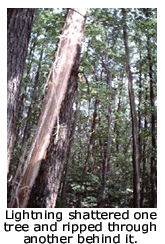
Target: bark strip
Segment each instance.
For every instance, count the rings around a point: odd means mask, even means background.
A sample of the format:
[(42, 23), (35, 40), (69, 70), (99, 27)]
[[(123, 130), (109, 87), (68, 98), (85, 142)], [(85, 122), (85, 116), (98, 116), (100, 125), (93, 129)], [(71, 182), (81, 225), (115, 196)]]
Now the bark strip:
[[(74, 64), (77, 52), (77, 46), (81, 44), (82, 41), (85, 23), (85, 17), (87, 13), (87, 9), (75, 9), (76, 11), (69, 9), (66, 18), (62, 33), (60, 37), (59, 45), (56, 54), (56, 58), (51, 70), (51, 75), (49, 78), (49, 82), (48, 89), (46, 97), (41, 113), (36, 132), (34, 136), (29, 155), (26, 162), (26, 167), (21, 181), (19, 187), (16, 192), (12, 207), (19, 207), (23, 208), (27, 207), (28, 202), (32, 187), (40, 169), (41, 161), (45, 159), (51, 136), (55, 123), (58, 119), (62, 102), (65, 97), (65, 95), (71, 71)], [(80, 12), (81, 14), (77, 13)]]

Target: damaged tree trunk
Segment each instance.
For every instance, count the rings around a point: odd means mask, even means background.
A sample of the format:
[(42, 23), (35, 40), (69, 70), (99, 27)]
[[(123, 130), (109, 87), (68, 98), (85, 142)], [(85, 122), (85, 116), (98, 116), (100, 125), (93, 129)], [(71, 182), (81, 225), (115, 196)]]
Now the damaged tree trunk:
[(48, 147), (46, 159), (42, 161), (39, 173), (35, 182), (33, 186), (28, 205), (27, 207), (34, 208), (54, 208), (56, 205), (56, 201), (60, 184), (61, 176), (63, 168), (63, 162), (65, 157), (67, 145), (68, 143), (70, 131), (70, 125), (72, 124), (73, 110), (73, 105), (77, 89), (78, 76), (78, 72), (80, 56), (80, 48), (79, 48), (73, 68), (70, 77), (65, 98), (62, 103), (61, 109), (60, 111), (59, 120), (53, 130), (51, 138), (49, 147)]
[(55, 58), (55, 61), (51, 69), (50, 77), (49, 75), (48, 79), (49, 83), (47, 93), (41, 113), (37, 127), (36, 133), (34, 136), (29, 155), (25, 164), (26, 165), (24, 171), (22, 179), (17, 189), (16, 190), (14, 198), (11, 204), (11, 207), (19, 207), (23, 208), (27, 207), (32, 187), (39, 172), (41, 164), (45, 159), (47, 154), (47, 150), (50, 144), (51, 137), (55, 123), (59, 121), (59, 115), (61, 107), (62, 102), (64, 99), (72, 69), (76, 59), (77, 51), (80, 46), (81, 45), (84, 31), (85, 21), (87, 13), (87, 9), (69, 9), (67, 13), (66, 19), (63, 28)]

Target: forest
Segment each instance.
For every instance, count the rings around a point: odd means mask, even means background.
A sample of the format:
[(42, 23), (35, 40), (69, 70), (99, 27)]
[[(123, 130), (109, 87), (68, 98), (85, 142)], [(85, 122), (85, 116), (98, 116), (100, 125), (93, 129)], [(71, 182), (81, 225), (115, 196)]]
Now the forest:
[(157, 208), (157, 203), (157, 8), (149, 8), (40, 8), (9, 9), (7, 11), (7, 206), (14, 208)]

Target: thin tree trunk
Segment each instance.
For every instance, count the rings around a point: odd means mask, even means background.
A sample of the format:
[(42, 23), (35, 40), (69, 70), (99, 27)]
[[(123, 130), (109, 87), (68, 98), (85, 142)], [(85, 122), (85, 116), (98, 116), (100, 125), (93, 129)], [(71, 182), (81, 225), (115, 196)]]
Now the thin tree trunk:
[[(25, 129), (27, 123), (18, 123), (20, 119), (21, 119), (25, 116), (23, 115), (24, 113), (25, 108), (24, 101), (26, 100), (26, 96), (25, 93), (23, 93), (20, 98), (19, 103), (20, 104), (17, 117), (18, 117), (17, 123), (19, 124), (21, 124), (16, 126), (14, 142), (13, 149), (13, 151), (15, 147), (20, 139), (19, 135), (21, 130), (21, 138), (24, 138), (24, 134), (26, 134), (27, 129), (29, 129), (30, 124), (27, 125), (29, 125), (28, 128)], [(30, 56), (34, 53), (36, 44), (36, 42), (34, 42), (33, 45), (30, 45), (30, 42), (28, 48), (29, 50), (28, 55)], [(31, 60), (29, 69), (28, 69), (26, 74), (23, 74), (28, 77), (29, 81), (31, 79), (30, 76), (31, 68), (33, 61)], [(37, 78), (39, 81), (39, 70), (41, 65), (39, 63), (39, 67), (35, 78), (35, 84), (37, 81), (36, 82)], [(35, 91), (34, 93), (35, 87), (31, 92), (31, 97), (32, 99), (35, 94)], [(24, 152), (23, 145), (22, 148), (20, 150), (20, 155)], [(15, 160), (14, 161), (16, 164), (15, 159), (13, 156), (11, 160)], [(23, 140), (25, 139), (22, 139), (20, 144), (23, 144)], [(28, 113), (27, 111), (27, 119), (28, 117), (29, 111)], [(27, 144), (27, 141), (25, 137), (26, 142)], [(11, 174), (14, 172), (10, 172)], [(42, 58), (39, 59), (42, 60)], [(37, 85), (33, 86), (36, 87), (36, 86)], [(22, 135), (23, 133), (23, 137)], [(36, 95), (37, 97), (37, 94)]]
[(110, 167), (110, 163), (111, 149), (111, 122), (112, 100), (113, 100), (112, 95), (112, 75), (110, 69), (109, 67), (109, 70), (106, 66), (107, 72), (107, 84), (109, 87), (110, 91), (109, 102), (107, 118), (108, 124), (107, 133), (107, 141), (105, 157), (101, 167), (102, 171), (101, 178), (101, 186), (99, 192), (98, 201), (97, 199), (98, 205), (99, 207), (103, 202), (105, 198), (105, 193), (107, 181), (108, 172)]
[[(148, 58), (148, 62), (150, 86), (150, 96), (151, 114), (151, 129), (152, 143), (151, 162), (151, 201), (151, 207), (157, 207), (157, 178), (156, 153), (156, 118), (154, 108), (155, 108), (154, 103), (155, 96), (154, 91), (154, 84), (153, 73), (156, 71), (153, 71), (153, 66), (151, 53), (151, 49), (152, 47), (150, 39), (151, 35), (148, 31), (147, 33), (147, 44)], [(146, 18), (149, 19), (150, 15), (150, 9), (146, 8), (144, 10)]]
[(132, 77), (130, 65), (129, 49), (128, 42), (128, 38), (126, 28), (126, 20), (125, 22), (126, 14), (125, 9), (122, 8), (123, 20), (123, 35), (125, 47), (126, 57), (126, 67), (128, 79), (128, 87), (130, 103), (131, 113), (132, 121), (132, 125), (133, 145), (133, 159), (134, 179), (133, 183), (134, 187), (134, 207), (140, 208), (140, 181), (139, 162), (139, 149), (138, 140), (137, 125), (137, 121), (135, 105), (133, 90), (132, 85)]
[(88, 169), (89, 165), (90, 158), (92, 154), (93, 148), (94, 139), (95, 133), (96, 122), (97, 112), (97, 107), (99, 103), (98, 99), (95, 100), (94, 109), (93, 118), (92, 122), (91, 129), (90, 137), (87, 151), (87, 155), (84, 168), (83, 171), (82, 177), (83, 179)]
[[(32, 188), (39, 171), (41, 164), (46, 158), (47, 150), (51, 142), (51, 137), (56, 121), (58, 125), (58, 123), (60, 110), (62, 102), (64, 99), (72, 69), (75, 62), (76, 56), (79, 49), (82, 41), (85, 24), (87, 9), (69, 9), (66, 18), (65, 23), (63, 27), (63, 31), (60, 37), (59, 45), (56, 54), (56, 58), (51, 70), (51, 76), (47, 78), (49, 79), (49, 84), (47, 93), (40, 117), (37, 127), (36, 133), (34, 137), (26, 164), (27, 165), (24, 171), (22, 179), (18, 188), (16, 192), (14, 200), (11, 206), (16, 207), (20, 207), (24, 208), (27, 207), (28, 202)], [(65, 134), (65, 131), (62, 132)]]
[(18, 110), (19, 102), (20, 91), (25, 63), (31, 31), (32, 25), (33, 23), (34, 9), (26, 8), (22, 9), (17, 8), (13, 9), (8, 9), (7, 12), (7, 172), (8, 174), (10, 162), (13, 144), (14, 143), (15, 133), (16, 122)]
[[(147, 139), (144, 139), (143, 144), (143, 166), (142, 179), (142, 183), (141, 198), (141, 207), (144, 207), (144, 203), (147, 195), (148, 190), (147, 192), (147, 162), (146, 149)], [(145, 114), (144, 123), (144, 127), (147, 132), (147, 119)], [(145, 111), (146, 113), (146, 108)]]
[[(90, 133), (89, 140), (87, 148), (87, 154), (84, 167), (83, 167), (81, 179), (80, 183), (81, 187), (82, 190), (83, 185), (83, 181), (86, 175), (86, 173), (90, 171), (92, 167), (91, 166), (90, 162), (91, 156), (93, 152), (93, 148), (95, 135), (96, 122), (97, 114), (97, 107), (99, 103), (99, 100), (96, 98), (94, 105), (94, 109), (92, 123)], [(82, 206), (81, 201), (82, 203), (83, 197), (80, 192), (80, 194), (78, 194), (78, 202), (76, 207), (81, 208)]]
[[(36, 89), (39, 85), (39, 78), (41, 77), (39, 77), (41, 66), (42, 56), (43, 58), (43, 50), (42, 48), (39, 61), (40, 63), (39, 63), (35, 78), (35, 82), (34, 87), (31, 93), (31, 102), (27, 112), (27, 119), (26, 124), (23, 131), (23, 135), (21, 143), (23, 146), (25, 142), (26, 143), (30, 135), (30, 128), (34, 127), (33, 126), (31, 121), (28, 121), (29, 116), (30, 118), (31, 113), (33, 110), (36, 103), (37, 97), (38, 99), (38, 93), (37, 95)], [(21, 153), (25, 151), (23, 150), (21, 150)]]
[[(142, 90), (142, 69), (141, 64), (140, 62), (139, 77), (139, 91), (138, 96), (139, 100), (138, 107), (138, 129), (139, 133), (138, 137), (139, 149), (139, 168), (140, 176), (141, 178), (141, 174), (140, 167), (141, 169), (140, 164), (140, 163), (142, 159), (142, 150), (141, 135), (141, 107), (142, 93), (141, 88)], [(140, 60), (142, 60), (141, 49), (139, 55)], [(141, 48), (140, 46), (139, 44), (139, 48)]]
[(155, 117), (154, 104), (154, 89), (153, 76), (152, 63), (150, 50), (149, 41), (148, 39), (148, 51), (149, 69), (150, 87), (150, 94), (151, 112), (151, 127), (152, 143), (152, 147), (151, 164), (151, 207), (156, 208), (157, 206), (157, 177), (156, 160), (156, 138), (155, 140), (156, 134), (155, 121), (156, 121)]

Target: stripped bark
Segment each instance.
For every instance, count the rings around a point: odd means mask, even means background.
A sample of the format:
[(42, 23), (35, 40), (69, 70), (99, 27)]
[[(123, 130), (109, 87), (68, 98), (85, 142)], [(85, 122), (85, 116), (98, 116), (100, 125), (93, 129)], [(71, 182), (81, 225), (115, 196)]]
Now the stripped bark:
[(48, 89), (44, 104), (41, 113), (36, 132), (34, 136), (29, 155), (26, 162), (26, 166), (23, 175), (22, 179), (16, 192), (14, 200), (11, 206), (14, 207), (20, 207), (24, 208), (27, 207), (28, 202), (33, 185), (40, 169), (41, 161), (45, 160), (47, 152), (47, 149), (50, 143), (50, 139), (56, 122), (58, 120), (61, 106), (62, 102), (65, 97), (66, 92), (69, 79), (75, 60), (78, 46), (80, 45), (82, 41), (87, 11), (87, 9), (69, 9), (66, 18), (62, 33), (60, 39), (56, 55), (55, 61), (51, 69), (51, 74), (49, 78), (48, 76), (49, 82)]
[(68, 143), (68, 140), (70, 132), (70, 127), (73, 115), (73, 105), (77, 89), (78, 76), (78, 72), (80, 56), (80, 47), (77, 53), (75, 63), (71, 72), (70, 78), (68, 84), (67, 90), (65, 98), (62, 103), (59, 117), (59, 121), (57, 121), (56, 125), (53, 130), (51, 137), (50, 144), (48, 148), (46, 158), (42, 161), (39, 173), (33, 186), (28, 205), (28, 207), (50, 208), (54, 208), (56, 205), (56, 201), (58, 194), (61, 178), (63, 167), (63, 163), (65, 156)]

